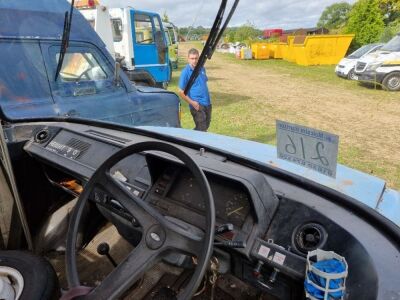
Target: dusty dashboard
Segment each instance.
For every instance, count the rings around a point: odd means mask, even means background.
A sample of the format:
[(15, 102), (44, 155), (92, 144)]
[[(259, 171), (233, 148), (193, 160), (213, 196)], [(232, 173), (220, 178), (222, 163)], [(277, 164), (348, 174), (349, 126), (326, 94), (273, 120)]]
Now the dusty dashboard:
[[(166, 212), (175, 214), (189, 223), (202, 227), (203, 218), (206, 208), (199, 186), (191, 173), (183, 167), (170, 165), (162, 173), (156, 181), (149, 195), (149, 202)], [(229, 223), (233, 224), (237, 228), (246, 228), (246, 222), (252, 222), (252, 210), (251, 197), (248, 190), (239, 182), (209, 173), (206, 174), (214, 199), (216, 214), (216, 220), (218, 224)]]
[[(278, 206), (278, 201), (264, 175), (256, 171), (213, 156), (212, 152), (204, 156), (198, 155), (198, 150), (176, 145), (189, 154), (204, 170), (209, 181), (215, 201), (217, 224), (233, 223), (235, 230), (222, 238), (233, 240), (252, 240), (266, 231)], [(127, 184), (139, 188), (141, 197), (159, 209), (163, 214), (179, 218), (200, 228), (204, 228), (204, 222), (205, 206), (197, 184), (188, 170), (167, 155), (148, 153), (144, 154), (135, 154), (118, 163), (115, 169), (125, 175)], [(35, 139), (26, 144), (24, 150), (44, 163), (82, 180), (87, 181), (104, 160), (117, 151), (133, 143), (153, 139), (136, 134), (126, 133), (109, 130), (104, 132), (100, 129), (93, 129), (85, 130), (78, 128), (50, 127), (46, 129), (49, 138), (41, 139)]]

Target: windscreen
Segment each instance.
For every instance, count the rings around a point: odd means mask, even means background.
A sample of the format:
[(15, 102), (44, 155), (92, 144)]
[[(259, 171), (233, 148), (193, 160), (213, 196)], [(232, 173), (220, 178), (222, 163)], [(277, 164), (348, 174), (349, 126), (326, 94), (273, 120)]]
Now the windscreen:
[(386, 44), (381, 48), (381, 50), (395, 52), (400, 51), (400, 35), (398, 35), (393, 38)]
[(372, 49), (378, 45), (374, 44), (370, 44), (361, 47), (349, 55), (348, 58), (356, 59), (361, 57), (367, 53)]

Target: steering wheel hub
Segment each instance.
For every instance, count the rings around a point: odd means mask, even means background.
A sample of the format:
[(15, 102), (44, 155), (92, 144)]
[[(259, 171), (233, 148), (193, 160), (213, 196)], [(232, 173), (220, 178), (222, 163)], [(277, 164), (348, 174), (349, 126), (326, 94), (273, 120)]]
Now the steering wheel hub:
[(166, 235), (164, 230), (161, 226), (157, 224), (149, 228), (149, 229), (146, 234), (145, 240), (148, 248), (154, 250), (158, 249), (164, 244)]

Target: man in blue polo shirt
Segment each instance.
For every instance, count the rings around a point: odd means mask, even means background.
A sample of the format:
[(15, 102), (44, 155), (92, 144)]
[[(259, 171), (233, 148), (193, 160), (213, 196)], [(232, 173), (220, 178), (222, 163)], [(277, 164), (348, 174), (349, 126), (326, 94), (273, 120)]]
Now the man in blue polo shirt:
[(182, 71), (179, 81), (179, 94), (181, 98), (189, 104), (190, 109), (195, 125), (195, 130), (203, 131), (207, 131), (210, 125), (212, 108), (207, 83), (208, 80), (204, 66), (200, 71), (199, 74), (187, 95), (184, 94), (184, 90), (194, 69), (197, 64), (199, 57), (199, 53), (197, 49), (191, 48), (188, 53), (188, 63)]

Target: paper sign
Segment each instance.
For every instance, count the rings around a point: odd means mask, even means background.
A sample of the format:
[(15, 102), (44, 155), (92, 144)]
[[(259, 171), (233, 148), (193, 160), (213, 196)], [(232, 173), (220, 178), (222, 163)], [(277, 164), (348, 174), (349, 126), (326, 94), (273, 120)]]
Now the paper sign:
[(303, 166), (328, 176), (335, 178), (336, 173), (339, 137), (336, 135), (323, 131), (282, 121), (276, 120), (277, 146), (277, 157)]

